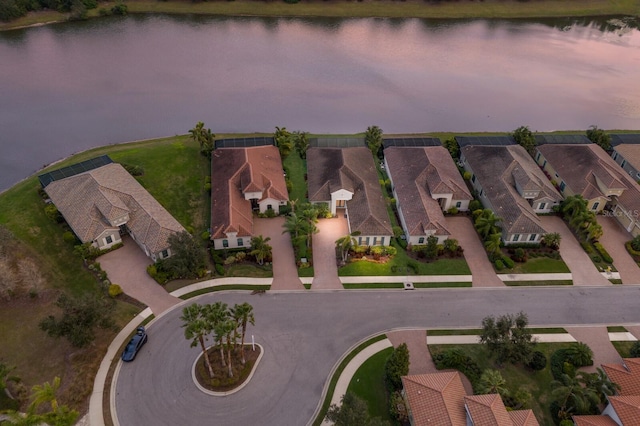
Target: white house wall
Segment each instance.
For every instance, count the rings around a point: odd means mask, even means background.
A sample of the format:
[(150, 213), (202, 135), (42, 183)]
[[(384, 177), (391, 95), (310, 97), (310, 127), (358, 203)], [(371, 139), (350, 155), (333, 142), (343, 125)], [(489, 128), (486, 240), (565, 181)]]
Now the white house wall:
[(332, 193), (331, 194), (331, 199), (329, 203), (332, 215), (336, 215), (336, 209), (337, 201), (341, 200), (348, 201), (352, 199), (353, 193), (345, 189), (341, 189)]
[(258, 202), (259, 208), (260, 213), (264, 213), (268, 210), (268, 206), (271, 205), (273, 210), (277, 214), (279, 214), (279, 206), (282, 205), (286, 205), (286, 201), (283, 201), (271, 198), (265, 198), (265, 199)]

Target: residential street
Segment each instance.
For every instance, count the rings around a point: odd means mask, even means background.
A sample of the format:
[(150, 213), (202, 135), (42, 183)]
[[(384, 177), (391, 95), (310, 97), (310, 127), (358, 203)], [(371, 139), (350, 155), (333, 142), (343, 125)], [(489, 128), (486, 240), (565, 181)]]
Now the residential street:
[(179, 318), (181, 310), (175, 309), (166, 313), (149, 326), (149, 340), (134, 363), (123, 364), (117, 379), (115, 401), (120, 425), (156, 424), (297, 425), (304, 425), (311, 419), (320, 401), (324, 386), (335, 363), (356, 343), (373, 334), (403, 327), (421, 328), (478, 327), (483, 317), (492, 314), (514, 313), (521, 310), (528, 313), (531, 326), (640, 324), (640, 312), (637, 308), (640, 286), (610, 286), (605, 287), (456, 289), (441, 289), (425, 291), (374, 291), (269, 293), (262, 295), (234, 292), (208, 294), (192, 300), (204, 304), (220, 299), (230, 304), (248, 301), (255, 309), (256, 325), (248, 330), (265, 349), (265, 355), (249, 386), (236, 394), (222, 398), (212, 397), (198, 391), (191, 378), (191, 368), (199, 352), (198, 348), (190, 348), (184, 337)]

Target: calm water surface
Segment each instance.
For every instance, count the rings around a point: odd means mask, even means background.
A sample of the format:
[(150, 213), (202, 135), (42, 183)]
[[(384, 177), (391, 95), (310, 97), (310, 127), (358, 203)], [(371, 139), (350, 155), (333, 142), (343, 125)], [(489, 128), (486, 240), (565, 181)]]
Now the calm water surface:
[(440, 21), (376, 19), (317, 19), (206, 18), (149, 16), (93, 20), (0, 33), (0, 192), (46, 164), (78, 151), (103, 144), (184, 133), (200, 119), (215, 132), (273, 131), (275, 125), (314, 132), (352, 133), (377, 123), (386, 133), (436, 131), (508, 131), (524, 124), (535, 130), (584, 129), (594, 123), (603, 128), (640, 128), (640, 32), (633, 21), (594, 22), (590, 21)]

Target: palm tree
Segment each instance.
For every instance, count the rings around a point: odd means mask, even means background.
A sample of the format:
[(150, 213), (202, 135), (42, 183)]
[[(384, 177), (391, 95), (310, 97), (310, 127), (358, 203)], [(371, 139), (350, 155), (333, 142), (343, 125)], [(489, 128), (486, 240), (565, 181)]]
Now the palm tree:
[(598, 393), (600, 400), (601, 405), (607, 403), (607, 396), (611, 396), (616, 394), (620, 390), (620, 386), (618, 384), (611, 381), (603, 370), (597, 366), (596, 373), (589, 374), (589, 375), (585, 377), (586, 381), (586, 386), (592, 389)]
[(486, 249), (489, 254), (495, 254), (500, 253), (501, 247), (501, 233), (494, 233), (489, 235), (484, 244)]
[(233, 318), (237, 321), (241, 329), (241, 361), (243, 365), (246, 363), (244, 351), (244, 346), (247, 324), (255, 325), (255, 320), (253, 312), (253, 307), (249, 303), (245, 302), (240, 305), (236, 304), (231, 310)]
[(561, 204), (560, 210), (564, 214), (569, 216), (571, 219), (577, 212), (586, 211), (587, 201), (580, 195), (574, 195), (566, 198)]
[(209, 333), (214, 332), (214, 340), (216, 344), (220, 344), (220, 351), (223, 368), (225, 365), (224, 354), (222, 348), (222, 341), (223, 335), (218, 334), (217, 327), (227, 319), (229, 315), (228, 304), (218, 301), (213, 304), (207, 306), (204, 313), (210, 327)]
[(561, 239), (561, 235), (558, 233), (548, 233), (543, 236), (543, 242), (546, 246), (554, 249), (558, 249), (560, 245)]
[(483, 240), (486, 240), (490, 235), (498, 232), (499, 228), (496, 224), (502, 220), (497, 216), (489, 209), (484, 209), (480, 215), (475, 221), (475, 227), (478, 232), (481, 236)]
[(204, 130), (204, 123), (201, 121), (199, 121), (194, 128), (190, 129), (189, 132), (193, 140), (199, 143), (202, 148), (202, 142)]
[(0, 363), (0, 392), (4, 392), (7, 387), (8, 381), (18, 382), (19, 378), (16, 376), (12, 376), (11, 373), (16, 367), (8, 367), (5, 363)]
[[(236, 328), (236, 324), (234, 320), (228, 317), (227, 319), (217, 324), (215, 328), (216, 340), (220, 347), (222, 361), (222, 365), (228, 367), (228, 376), (233, 377), (231, 358), (232, 340), (231, 336)], [(227, 361), (225, 363), (225, 348), (228, 355)]]
[[(305, 222), (305, 218), (298, 215), (293, 211), (286, 217), (283, 227), (284, 229), (282, 233), (289, 233), (293, 242), (299, 238), (300, 234), (304, 227)], [(292, 209), (296, 206), (294, 201), (292, 204)]]
[(601, 225), (599, 224), (594, 220), (588, 227), (587, 230), (587, 238), (590, 240), (598, 240), (603, 234), (603, 230)]
[(565, 413), (574, 413), (580, 415), (590, 413), (592, 405), (597, 405), (600, 400), (599, 396), (596, 391), (586, 386), (585, 372), (574, 373), (570, 374), (563, 374), (560, 380), (554, 380), (552, 383), (552, 397), (557, 402), (560, 407), (560, 412)]
[(252, 252), (251, 250), (250, 255), (254, 256), (259, 264), (263, 265), (265, 259), (272, 257), (272, 247), (267, 243), (270, 241), (270, 237), (265, 238), (261, 235), (254, 237), (251, 240)]
[(279, 147), (280, 154), (283, 160), (290, 154), (294, 147), (293, 139), (291, 133), (284, 127), (280, 128), (276, 126), (276, 131), (274, 134), (274, 140), (278, 149)]
[(30, 405), (30, 409), (36, 410), (42, 403), (50, 403), (52, 411), (54, 413), (58, 411), (58, 404), (56, 396), (57, 390), (59, 389), (61, 382), (60, 377), (55, 376), (52, 383), (46, 382), (42, 385), (36, 385), (32, 387), (32, 402)]
[(491, 369), (486, 369), (482, 374), (478, 383), (478, 394), (498, 394), (502, 396), (508, 395), (508, 390), (506, 386), (506, 380), (504, 379), (499, 371)]
[(342, 263), (346, 262), (348, 254), (354, 243), (353, 237), (350, 235), (346, 235), (336, 240), (336, 247), (341, 253)]
[(593, 352), (589, 346), (582, 342), (577, 342), (577, 343), (568, 348), (566, 352), (572, 364), (578, 367), (584, 366), (592, 364)]
[(196, 303), (183, 308), (183, 314), (180, 318), (183, 322), (182, 327), (186, 328), (184, 333), (186, 339), (191, 341), (191, 347), (195, 347), (199, 343), (201, 347), (204, 360), (210, 377), (213, 378), (214, 374), (206, 348), (205, 341), (206, 337), (211, 331), (212, 326), (210, 321), (204, 315), (207, 308)]

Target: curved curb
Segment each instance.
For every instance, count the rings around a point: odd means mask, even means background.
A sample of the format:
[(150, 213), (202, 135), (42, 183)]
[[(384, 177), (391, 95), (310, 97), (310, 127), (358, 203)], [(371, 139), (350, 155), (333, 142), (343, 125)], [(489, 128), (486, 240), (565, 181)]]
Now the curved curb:
[[(222, 397), (234, 394), (238, 392), (248, 385), (257, 369), (260, 362), (264, 354), (264, 349), (262, 345), (256, 343), (255, 345), (260, 348), (261, 352), (256, 361), (249, 375), (244, 381), (241, 385), (229, 391), (223, 392), (217, 392), (209, 390), (203, 387), (197, 380), (195, 372), (196, 366), (198, 362), (202, 356), (202, 354), (199, 355), (194, 362), (192, 368), (192, 378), (197, 388), (202, 392), (209, 395), (218, 397)], [(210, 346), (206, 348), (207, 351), (214, 346)], [(249, 344), (244, 346), (250, 346)]]

